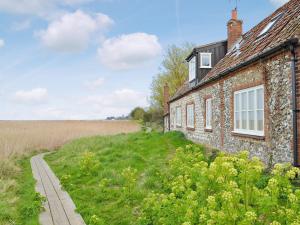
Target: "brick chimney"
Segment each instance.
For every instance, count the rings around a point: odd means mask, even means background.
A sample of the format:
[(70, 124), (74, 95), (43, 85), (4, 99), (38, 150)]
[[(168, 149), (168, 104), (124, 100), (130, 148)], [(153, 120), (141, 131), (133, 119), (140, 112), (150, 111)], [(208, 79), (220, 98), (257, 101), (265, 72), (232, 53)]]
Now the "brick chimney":
[(170, 113), (169, 112), (169, 97), (170, 99), (169, 91), (169, 87), (167, 83), (165, 83), (164, 88), (164, 94), (163, 92), (164, 97), (163, 101), (164, 109), (164, 114)]
[(228, 45), (228, 50), (230, 50), (236, 42), (242, 35), (243, 33), (243, 29), (242, 27), (243, 21), (238, 19), (238, 12), (236, 7), (233, 11), (232, 9), (232, 16), (230, 20), (229, 20), (227, 24), (228, 38), (228, 42), (227, 47)]

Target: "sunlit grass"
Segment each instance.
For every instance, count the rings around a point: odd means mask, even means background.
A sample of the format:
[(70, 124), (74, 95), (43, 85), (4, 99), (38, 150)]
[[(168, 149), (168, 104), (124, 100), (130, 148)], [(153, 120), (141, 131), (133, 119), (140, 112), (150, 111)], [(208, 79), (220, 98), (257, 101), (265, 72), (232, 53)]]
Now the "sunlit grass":
[[(182, 134), (178, 133), (169, 133), (165, 135), (156, 132), (150, 133), (139, 132), (133, 134), (110, 136), (112, 137), (102, 137), (84, 138), (73, 142), (64, 146), (58, 151), (47, 156), (46, 160), (61, 180), (74, 201), (79, 211), (82, 215), (87, 224), (134, 224), (137, 218), (140, 205), (145, 196), (152, 191), (159, 190), (162, 186), (162, 173), (167, 167), (168, 160), (172, 157), (177, 147), (184, 146), (191, 142), (186, 140)], [(130, 180), (136, 180), (138, 184), (137, 189), (131, 185)]]
[(19, 224), (26, 225), (38, 225), (38, 216), (41, 210), (41, 199), (34, 189), (35, 181), (32, 175), (30, 164), (29, 157), (24, 157), (21, 159), (2, 160), (0, 166), (0, 224), (7, 225)]

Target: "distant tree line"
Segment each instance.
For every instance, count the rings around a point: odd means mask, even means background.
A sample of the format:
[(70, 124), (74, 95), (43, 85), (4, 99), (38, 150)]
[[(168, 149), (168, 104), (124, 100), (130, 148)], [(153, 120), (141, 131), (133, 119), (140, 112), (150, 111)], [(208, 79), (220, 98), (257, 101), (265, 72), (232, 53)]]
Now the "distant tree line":
[(130, 118), (130, 117), (128, 114), (127, 116), (123, 115), (121, 116), (116, 117), (114, 116), (110, 116), (105, 119), (107, 120), (129, 120)]

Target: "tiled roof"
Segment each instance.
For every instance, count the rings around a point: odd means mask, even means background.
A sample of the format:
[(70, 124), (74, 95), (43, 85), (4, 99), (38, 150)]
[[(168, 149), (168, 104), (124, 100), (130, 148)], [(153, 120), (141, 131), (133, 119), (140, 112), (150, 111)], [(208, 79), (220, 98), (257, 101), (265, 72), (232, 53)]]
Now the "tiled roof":
[[(293, 38), (300, 34), (300, 0), (291, 0), (266, 18), (256, 26), (242, 36), (241, 40), (239, 42), (238, 50), (229, 50), (225, 57), (220, 61), (217, 64), (200, 82), (197, 86), (201, 86), (201, 84), (206, 83), (215, 78), (219, 75), (230, 69), (235, 67), (254, 58), (258, 55), (278, 46), (292, 38)], [(264, 36), (259, 37), (263, 29), (278, 15), (280, 16), (276, 23), (271, 28)], [(187, 92), (191, 90), (188, 84), (184, 84), (180, 89), (180, 94), (176, 93), (170, 100), (177, 98)]]
[(189, 83), (187, 80), (175, 93), (171, 98), (170, 100), (176, 99), (177, 98), (183, 95), (192, 89), (189, 85)]

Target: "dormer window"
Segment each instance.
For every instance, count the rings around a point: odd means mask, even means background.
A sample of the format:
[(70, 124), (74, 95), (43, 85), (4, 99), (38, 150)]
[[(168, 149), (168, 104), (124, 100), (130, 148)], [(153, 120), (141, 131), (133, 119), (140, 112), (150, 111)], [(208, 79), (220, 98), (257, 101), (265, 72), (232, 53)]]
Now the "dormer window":
[(189, 82), (193, 81), (194, 79), (195, 81), (196, 75), (196, 57), (194, 56), (190, 59), (189, 64)]
[(209, 53), (200, 53), (200, 68), (212, 68), (212, 64), (211, 55), (213, 54)]

